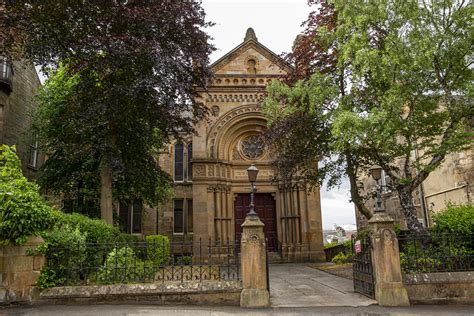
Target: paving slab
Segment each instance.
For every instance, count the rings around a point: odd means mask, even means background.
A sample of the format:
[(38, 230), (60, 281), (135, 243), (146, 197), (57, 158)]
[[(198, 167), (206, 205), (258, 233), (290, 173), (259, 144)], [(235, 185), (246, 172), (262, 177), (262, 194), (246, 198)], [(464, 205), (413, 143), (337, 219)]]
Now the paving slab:
[(353, 291), (353, 281), (312, 268), (306, 264), (274, 264), (269, 266), (270, 280), (270, 294), (272, 307), (312, 307), (335, 306), (346, 306), (353, 307), (368, 306), (378, 303), (374, 300)]

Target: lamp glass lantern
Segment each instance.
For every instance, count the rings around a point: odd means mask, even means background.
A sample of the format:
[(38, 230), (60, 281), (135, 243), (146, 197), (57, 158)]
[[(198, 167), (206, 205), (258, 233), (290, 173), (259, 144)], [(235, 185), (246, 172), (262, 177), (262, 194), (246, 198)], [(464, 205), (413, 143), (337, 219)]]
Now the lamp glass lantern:
[(373, 165), (369, 170), (371, 174), (373, 179), (377, 181), (379, 181), (381, 178), (382, 172), (382, 168), (380, 166), (376, 165)]
[(247, 170), (249, 181), (252, 183), (256, 182), (257, 176), (259, 171), (257, 167), (256, 166), (252, 164)]
[(247, 217), (252, 218), (258, 218), (258, 216), (256, 212), (255, 213), (254, 195), (256, 188), (255, 184), (259, 170), (256, 166), (252, 164), (247, 170), (249, 180), (251, 183), (251, 193), (250, 191), (251, 196), (249, 208), (249, 213), (248, 211)]

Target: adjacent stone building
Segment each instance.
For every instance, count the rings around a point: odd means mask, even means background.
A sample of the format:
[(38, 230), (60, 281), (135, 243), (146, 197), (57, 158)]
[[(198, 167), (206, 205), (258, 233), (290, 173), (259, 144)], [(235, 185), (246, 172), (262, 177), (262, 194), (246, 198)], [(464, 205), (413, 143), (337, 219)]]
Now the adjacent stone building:
[(33, 64), (18, 61), (11, 63), (5, 59), (0, 57), (0, 144), (16, 145), (17, 152), (22, 162), (22, 167), (24, 175), (31, 179), (34, 178), (43, 158), (40, 154), (38, 148), (38, 142), (36, 136), (31, 132), (32, 112), (35, 106), (35, 97), (39, 90), (41, 84)]
[[(431, 213), (443, 210), (448, 202), (459, 203), (473, 203), (473, 197), (472, 193), (474, 181), (474, 145), (470, 149), (461, 152), (448, 155), (440, 167), (430, 173), (427, 179), (415, 190), (413, 198), (415, 206), (417, 209), (417, 216), (420, 222), (428, 228), (432, 225)], [(383, 191), (382, 198), (385, 210), (395, 221), (402, 229), (406, 229), (406, 222), (400, 206), (398, 195), (394, 192), (384, 189)], [(376, 183), (372, 178), (368, 177), (363, 180), (365, 190), (373, 192), (376, 188)], [(358, 228), (367, 227), (367, 219), (356, 209), (356, 219)], [(375, 200), (369, 200), (366, 204), (369, 209), (373, 209), (375, 204)], [(382, 185), (385, 186), (389, 180), (382, 171)]]
[[(291, 260), (323, 260), (323, 252), (321, 210), (319, 190), (309, 192), (304, 182), (285, 183), (272, 181), (275, 172), (270, 165), (271, 157), (264, 144), (262, 135), (268, 123), (261, 111), (260, 102), (264, 96), (266, 84), (293, 70), (291, 66), (259, 42), (253, 30), (249, 28), (243, 42), (211, 65), (214, 75), (207, 92), (199, 90), (201, 101), (210, 109), (211, 117), (196, 126), (197, 134), (188, 137), (183, 141), (170, 144), (168, 152), (160, 157), (160, 166), (174, 177), (174, 199), (156, 210), (152, 208), (145, 208), (142, 233), (158, 233), (180, 238), (192, 239), (232, 241), (240, 238), (241, 229), (250, 201), (250, 186), (246, 169), (254, 163), (259, 170), (255, 200), (256, 210), (264, 224), (269, 250), (281, 253)], [(125, 207), (121, 212), (124, 218), (139, 220), (140, 206), (135, 206), (137, 214)]]

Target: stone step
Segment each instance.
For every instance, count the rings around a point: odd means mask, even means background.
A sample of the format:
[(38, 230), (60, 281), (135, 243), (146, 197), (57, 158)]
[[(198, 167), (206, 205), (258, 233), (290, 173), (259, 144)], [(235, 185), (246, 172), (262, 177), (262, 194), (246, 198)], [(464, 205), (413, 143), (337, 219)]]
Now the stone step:
[(279, 253), (277, 252), (270, 252), (269, 251), (268, 256), (269, 263), (280, 263), (281, 261), (281, 257)]

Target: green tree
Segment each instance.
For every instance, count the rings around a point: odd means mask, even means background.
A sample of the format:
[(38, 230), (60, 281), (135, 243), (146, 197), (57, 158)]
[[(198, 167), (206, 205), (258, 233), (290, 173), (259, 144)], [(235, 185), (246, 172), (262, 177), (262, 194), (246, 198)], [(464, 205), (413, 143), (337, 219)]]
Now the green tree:
[[(202, 30), (211, 24), (206, 22), (203, 9), (197, 1), (51, 1), (14, 1), (6, 5), (6, 10), (0, 12), (7, 28), (4, 34), (20, 33), (23, 49), (20, 56), (43, 66), (43, 70), (52, 75), (40, 95), (41, 107), (37, 122), (48, 159), (43, 169), (41, 182), (45, 189), (80, 195), (81, 199), (91, 200), (100, 195), (101, 218), (112, 224), (112, 196), (121, 201), (139, 200), (153, 204), (163, 199), (169, 189), (170, 179), (158, 166), (156, 156), (172, 136), (178, 138), (180, 134), (193, 132), (193, 124), (205, 116), (208, 110), (196, 99), (195, 87), (204, 87), (210, 74), (208, 57), (213, 48), (208, 42), (209, 36)], [(12, 41), (5, 40), (6, 46)]]
[[(469, 146), (472, 133), (468, 123), (473, 115), (472, 99), (473, 85), (472, 56), (473, 34), (472, 25), (473, 5), (466, 1), (398, 1), (394, 0), (374, 1), (355, 0), (350, 2), (337, 0), (329, 2), (336, 18), (336, 25), (332, 28), (318, 24), (316, 42), (336, 56), (335, 67), (328, 72), (315, 69), (310, 76), (291, 86), (275, 83), (269, 87), (269, 97), (264, 105), (272, 122), (280, 122), (292, 115), (311, 115), (313, 122), (305, 129), (315, 129), (309, 135), (325, 135), (325, 142), (317, 144), (318, 138), (306, 139), (308, 148), (321, 148), (319, 154), (329, 162), (317, 173), (317, 179), (328, 177), (335, 180), (343, 172), (356, 177), (367, 173), (367, 167), (374, 164), (380, 165), (391, 180), (391, 188), (397, 192), (409, 229), (419, 233), (425, 231), (417, 219), (412, 197), (414, 191), (443, 161), (447, 154), (462, 150)], [(304, 166), (309, 166), (309, 157), (304, 156), (293, 164), (294, 170), (306, 175)], [(354, 201), (354, 190), (360, 198), (360, 184), (351, 182), (351, 193)], [(295, 140), (287, 133), (289, 143)], [(278, 108), (278, 103), (283, 103), (283, 109)], [(272, 123), (274, 127), (278, 129), (278, 123)], [(335, 159), (343, 163), (334, 164)], [(314, 174), (314, 169), (307, 174)]]

